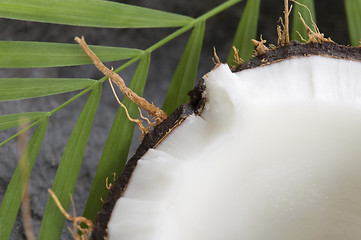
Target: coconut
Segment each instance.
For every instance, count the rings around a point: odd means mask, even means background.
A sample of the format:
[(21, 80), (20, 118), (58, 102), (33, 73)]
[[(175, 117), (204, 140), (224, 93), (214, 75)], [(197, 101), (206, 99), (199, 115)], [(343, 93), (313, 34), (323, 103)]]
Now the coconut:
[(361, 135), (361, 48), (342, 47), (334, 43), (311, 43), (306, 45), (294, 42), (284, 47), (277, 48), (253, 59), (231, 70), (227, 65), (222, 64), (204, 76), (204, 85), (199, 85), (192, 93), (193, 99), (192, 104), (182, 105), (165, 121), (147, 135), (134, 157), (130, 159), (122, 175), (111, 190), (110, 198), (97, 219), (111, 217), (104, 227), (101, 219), (92, 234), (107, 234), (108, 239), (177, 239), (181, 240), (211, 239), (361, 239), (361, 150), (359, 146)]
[(135, 154), (129, 161), (111, 189), (107, 200), (98, 215), (92, 235), (92, 239), (155, 240), (196, 240), (245, 239), (249, 240), (270, 239), (284, 239), (307, 240), (326, 239), (331, 240), (342, 239), (357, 240), (361, 238), (361, 151), (359, 145), (361, 141), (361, 48), (341, 46), (324, 37), (317, 31), (308, 31), (312, 34), (308, 44), (301, 44), (295, 41), (288, 42), (287, 31), (280, 31), (280, 46), (268, 48), (264, 46), (264, 40), (256, 42), (256, 56), (250, 60), (232, 68), (225, 64), (217, 64), (190, 93), (191, 101), (179, 107), (168, 117), (147, 134)]

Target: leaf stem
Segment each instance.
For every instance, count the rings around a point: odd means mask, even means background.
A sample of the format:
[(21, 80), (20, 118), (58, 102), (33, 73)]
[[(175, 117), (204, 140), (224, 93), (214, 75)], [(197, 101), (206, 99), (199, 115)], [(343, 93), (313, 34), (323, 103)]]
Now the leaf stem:
[(33, 122), (21, 130), (16, 133), (5, 140), (1, 142), (0, 143), (0, 147), (4, 145), (5, 144), (18, 136), (23, 133), (29, 130), (29, 129), (43, 121), (46, 117), (47, 120), (50, 116), (51, 114), (50, 111), (48, 116), (44, 116)]
[(54, 114), (56, 112), (69, 104), (85, 94), (90, 91), (97, 87), (100, 84), (98, 80), (97, 82), (92, 85), (89, 87), (83, 90), (79, 93), (73, 97), (67, 100), (67, 101), (55, 108), (51, 111), (50, 110), (50, 115)]
[(244, 1), (242, 0), (231, 0), (227, 1), (222, 4), (221, 4), (213, 9), (202, 15), (196, 19), (194, 20), (203, 21), (201, 20), (206, 20), (212, 17), (225, 10), (239, 2)]
[(149, 52), (151, 52), (155, 50), (164, 45), (170, 41), (184, 33), (192, 28), (198, 23), (206, 20), (221, 12), (237, 3), (243, 1), (241, 0), (229, 0), (204, 14), (195, 19), (188, 24), (179, 29), (158, 42), (151, 46), (147, 49), (144, 51)]

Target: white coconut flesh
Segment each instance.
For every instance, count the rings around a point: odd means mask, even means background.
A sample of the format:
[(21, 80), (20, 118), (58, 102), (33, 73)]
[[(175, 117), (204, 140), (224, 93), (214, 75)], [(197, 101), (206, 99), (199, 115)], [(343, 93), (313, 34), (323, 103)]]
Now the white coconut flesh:
[(361, 62), (316, 56), (292, 59), (232, 74), (227, 65), (221, 65), (204, 76), (206, 87), (206, 104), (201, 116), (191, 115), (178, 127), (155, 149), (151, 149), (140, 159), (124, 194), (117, 202), (108, 225), (108, 239), (135, 240), (276, 240), (284, 239), (303, 240), (361, 239)]

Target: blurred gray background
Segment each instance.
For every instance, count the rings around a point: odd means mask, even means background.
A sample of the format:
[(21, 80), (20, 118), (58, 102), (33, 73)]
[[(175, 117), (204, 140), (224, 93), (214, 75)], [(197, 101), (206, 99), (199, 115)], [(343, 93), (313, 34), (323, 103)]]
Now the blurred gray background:
[[(177, 29), (106, 29), (78, 27), (0, 19), (0, 40), (73, 43), (74, 36), (84, 36), (89, 44), (97, 45), (130, 47), (144, 49), (155, 43)], [(30, 184), (33, 221), (35, 232), (38, 233), (48, 197), (47, 189), (51, 187), (60, 160), (70, 134), (87, 97), (82, 97), (58, 112), (51, 117), (46, 135), (33, 171)], [(118, 107), (108, 84), (104, 84), (101, 100), (99, 105), (74, 194), (74, 199), (78, 214), (82, 214), (100, 157)], [(242, 12), (245, 2), (243, 2), (207, 21), (204, 41), (197, 78), (201, 78), (203, 74), (212, 69), (213, 46), (215, 46), (221, 61), (226, 61), (236, 27)], [(144, 96), (158, 106), (162, 106), (166, 91), (188, 37), (188, 32), (152, 53), (151, 65)], [(349, 44), (346, 21), (344, 13), (343, 1), (337, 0), (316, 0), (317, 22), (321, 31), (340, 44)], [(223, 0), (200, 0), (196, 1), (178, 0), (126, 0), (121, 2), (163, 10), (196, 17), (220, 4)], [(99, 79), (103, 76), (91, 65), (77, 67), (47, 68), (31, 69), (0, 69), (0, 77), (74, 77)], [(34, 111), (48, 111), (58, 106), (76, 94), (76, 92), (35, 99), (0, 103), (0, 114), (4, 114)], [(270, 43), (277, 44), (276, 26), (278, 18), (282, 15), (283, 5), (283, 0), (263, 0), (261, 4), (258, 27), (258, 37), (261, 32), (264, 38)], [(7, 185), (18, 162), (17, 149), (17, 142), (13, 140), (0, 148), (0, 203), (6, 190)], [(18, 216), (11, 239), (25, 239), (20, 215)], [(122, 77), (127, 80), (131, 79), (134, 68), (130, 67), (121, 73)], [(0, 142), (15, 133), (16, 129), (0, 132)], [(134, 137), (131, 153), (135, 150), (138, 143), (139, 132)], [(72, 239), (69, 233), (64, 227), (62, 239)], [(116, 68), (122, 63), (115, 62), (111, 64)]]

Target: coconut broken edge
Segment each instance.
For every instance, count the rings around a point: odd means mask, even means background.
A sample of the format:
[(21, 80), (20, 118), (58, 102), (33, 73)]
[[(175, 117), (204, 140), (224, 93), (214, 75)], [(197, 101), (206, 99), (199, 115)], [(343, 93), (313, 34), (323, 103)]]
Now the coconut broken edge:
[(265, 52), (264, 54), (255, 56), (255, 57), (243, 63), (236, 66), (231, 67), (232, 72), (238, 72), (243, 70), (250, 69), (286, 60), (299, 57), (318, 56), (332, 57), (333, 58), (350, 60), (361, 61), (361, 47), (354, 47), (339, 45), (333, 42), (328, 42), (316, 43), (312, 42), (305, 44), (301, 43), (297, 41), (293, 40), (287, 45), (283, 46), (279, 46), (271, 50)]
[(205, 100), (203, 95), (205, 88), (203, 81), (199, 81), (196, 87), (187, 94), (190, 96), (190, 103), (179, 106), (169, 117), (159, 124), (151, 131), (147, 134), (133, 156), (129, 160), (125, 166), (121, 174), (110, 189), (107, 199), (102, 208), (98, 213), (92, 234), (90, 239), (98, 240), (96, 239), (103, 240), (107, 235), (107, 225), (110, 219), (114, 207), (117, 201), (123, 194), (126, 189), (138, 161), (150, 148), (155, 148), (170, 132), (184, 121), (189, 115), (196, 114), (200, 114), (204, 104)]
[[(125, 191), (138, 161), (149, 149), (154, 148), (175, 128), (181, 124), (187, 117), (193, 114), (200, 115), (202, 111), (205, 101), (205, 86), (203, 81), (199, 81), (195, 88), (189, 92), (190, 100), (189, 104), (183, 104), (176, 109), (169, 117), (158, 125), (144, 137), (144, 139), (134, 155), (128, 161), (121, 174), (111, 188), (107, 198), (102, 208), (98, 213), (92, 234), (90, 239), (97, 240), (102, 240), (107, 239), (107, 226), (111, 216), (115, 204)], [(232, 72), (238, 72), (243, 70), (250, 69), (282, 61), (293, 58), (313, 56), (322, 56), (348, 60), (361, 61), (361, 47), (355, 47), (343, 46), (332, 42), (314, 43), (302, 44), (296, 41), (292, 41), (287, 45), (282, 47), (278, 47), (255, 57), (239, 65), (231, 67)]]

